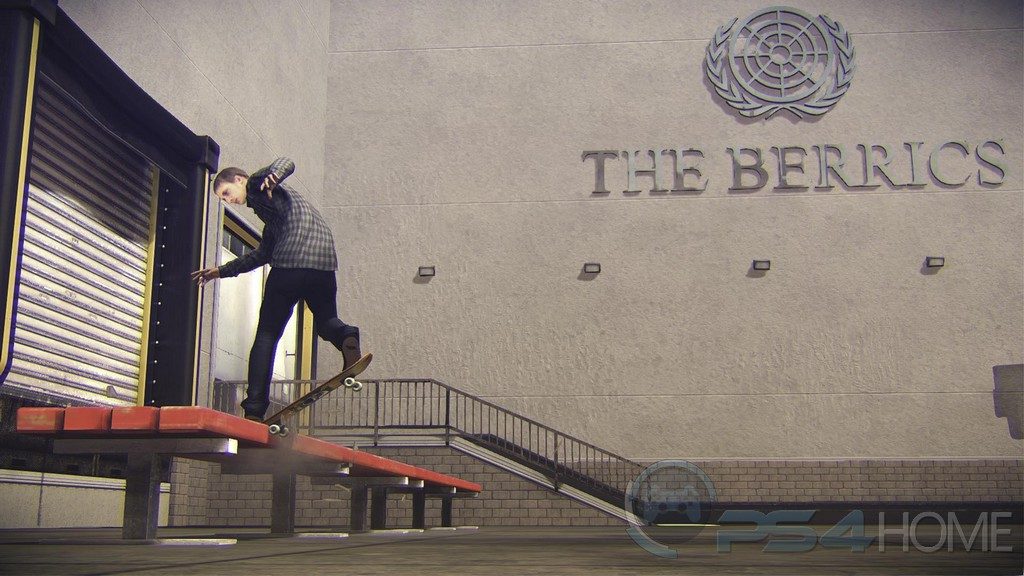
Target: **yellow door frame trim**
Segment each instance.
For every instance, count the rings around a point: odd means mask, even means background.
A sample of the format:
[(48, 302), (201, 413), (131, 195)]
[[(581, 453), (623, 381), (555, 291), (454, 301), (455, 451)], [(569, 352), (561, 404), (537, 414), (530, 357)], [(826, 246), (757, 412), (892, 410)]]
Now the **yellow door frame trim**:
[(251, 233), (236, 221), (236, 217), (226, 211), (223, 211), (223, 227), (227, 229), (234, 234), (240, 237), (249, 247), (254, 248), (259, 245), (259, 240)]
[(10, 359), (11, 341), (14, 330), (13, 320), (14, 303), (18, 274), (18, 266), (23, 224), (23, 213), (27, 192), (26, 183), (29, 158), (29, 139), (32, 122), (32, 114), (40, 33), (40, 22), (36, 18), (33, 23), (24, 118), (21, 153), (19, 168), (17, 194), (12, 235), (12, 250), (10, 265), (5, 314), (6, 321), (0, 345), (0, 370), (7, 366)]
[[(200, 358), (200, 350), (202, 338), (202, 328), (204, 317), (205, 290), (197, 285), (198, 295), (198, 301), (195, 334), (194, 360), (191, 397), (193, 405), (197, 405), (199, 384)], [(207, 238), (209, 230), (210, 179), (209, 169), (204, 169), (200, 179), (204, 182), (202, 193), (203, 197), (203, 211), (201, 219), (203, 230), (201, 235), (200, 256), (200, 269), (205, 269), (207, 261)]]
[(303, 330), (300, 344), (302, 352), (302, 360), (299, 372), (299, 378), (303, 380), (309, 380), (313, 378), (312, 369), (312, 355), (316, 336), (314, 328), (314, 320), (312, 312), (308, 306), (304, 302), (302, 308), (303, 317), (302, 322)]
[(160, 170), (155, 166), (151, 166), (152, 176), (150, 191), (151, 198), (150, 209), (149, 236), (147, 246), (147, 257), (146, 280), (144, 291), (142, 328), (137, 399), (136, 405), (144, 406), (147, 380), (148, 349), (155, 277), (155, 262), (159, 193)]

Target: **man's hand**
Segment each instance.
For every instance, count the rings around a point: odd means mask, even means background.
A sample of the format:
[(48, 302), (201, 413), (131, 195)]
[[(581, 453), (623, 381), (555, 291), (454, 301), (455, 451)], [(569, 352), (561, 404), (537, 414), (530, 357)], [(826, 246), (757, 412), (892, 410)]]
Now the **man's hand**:
[(219, 267), (213, 267), (191, 273), (191, 278), (201, 287), (210, 281), (220, 277)]
[(260, 187), (260, 191), (266, 191), (268, 195), (268, 198), (272, 198), (272, 192), (274, 188), (275, 188), (279, 181), (275, 174), (271, 173), (265, 178)]

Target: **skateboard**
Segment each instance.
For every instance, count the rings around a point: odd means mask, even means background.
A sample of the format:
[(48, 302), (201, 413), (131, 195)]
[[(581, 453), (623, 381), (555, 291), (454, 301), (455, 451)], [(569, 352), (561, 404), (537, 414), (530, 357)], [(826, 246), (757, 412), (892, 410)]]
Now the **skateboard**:
[(272, 435), (288, 436), (289, 429), (284, 423), (284, 419), (311, 405), (330, 392), (342, 386), (358, 391), (362, 389), (363, 383), (356, 380), (355, 377), (364, 371), (372, 360), (372, 353), (367, 353), (345, 370), (321, 384), (309, 392), (264, 420), (263, 423), (269, 425), (269, 430)]

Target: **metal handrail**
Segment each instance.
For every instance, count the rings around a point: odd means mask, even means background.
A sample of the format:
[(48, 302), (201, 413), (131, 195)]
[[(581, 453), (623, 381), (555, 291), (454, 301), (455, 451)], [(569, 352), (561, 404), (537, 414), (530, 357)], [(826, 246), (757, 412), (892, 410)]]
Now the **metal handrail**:
[[(535, 469), (548, 476), (555, 486), (565, 483), (584, 490), (618, 506), (624, 506), (623, 496), (628, 483), (639, 475), (644, 467), (624, 457), (439, 381), (427, 378), (404, 379), (367, 379), (363, 392), (327, 395), (312, 406), (304, 428), (311, 435), (367, 438), (376, 446), (387, 432), (402, 431), (403, 435), (442, 434), (447, 445), (454, 436), (468, 440)], [(231, 412), (235, 407), (223, 405), (226, 400), (234, 401), (245, 382), (219, 382), (215, 386), (213, 407)], [(310, 384), (309, 380), (288, 380), (273, 382), (271, 398), (283, 399), (294, 394), (301, 384)], [(233, 390), (235, 395), (225, 394), (224, 390)]]

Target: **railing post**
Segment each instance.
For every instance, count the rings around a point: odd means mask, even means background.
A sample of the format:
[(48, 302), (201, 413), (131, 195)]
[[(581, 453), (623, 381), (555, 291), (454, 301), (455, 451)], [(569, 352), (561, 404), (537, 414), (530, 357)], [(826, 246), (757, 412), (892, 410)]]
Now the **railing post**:
[(556, 431), (553, 435), (554, 457), (553, 456), (554, 468), (553, 483), (555, 490), (559, 490), (559, 450), (558, 439), (559, 435)]
[[(316, 428), (316, 423), (320, 410), (323, 406), (318, 402), (317, 402), (310, 406), (309, 414), (307, 435), (311, 436), (315, 436)], [(315, 386), (315, 382), (311, 381), (309, 385), (311, 390)], [(328, 400), (328, 402), (333, 402), (334, 398)]]
[(378, 446), (379, 433), (380, 399), (379, 390), (380, 386), (380, 382), (376, 382), (374, 386), (374, 421), (373, 444), (374, 446)]
[(450, 418), (451, 410), (451, 390), (445, 387), (445, 442), (446, 446), (450, 445), (451, 429), (451, 422)]
[(317, 415), (317, 411), (319, 406), (315, 403), (309, 407), (308, 416), (308, 426), (306, 432), (309, 436), (315, 436), (315, 422)]

